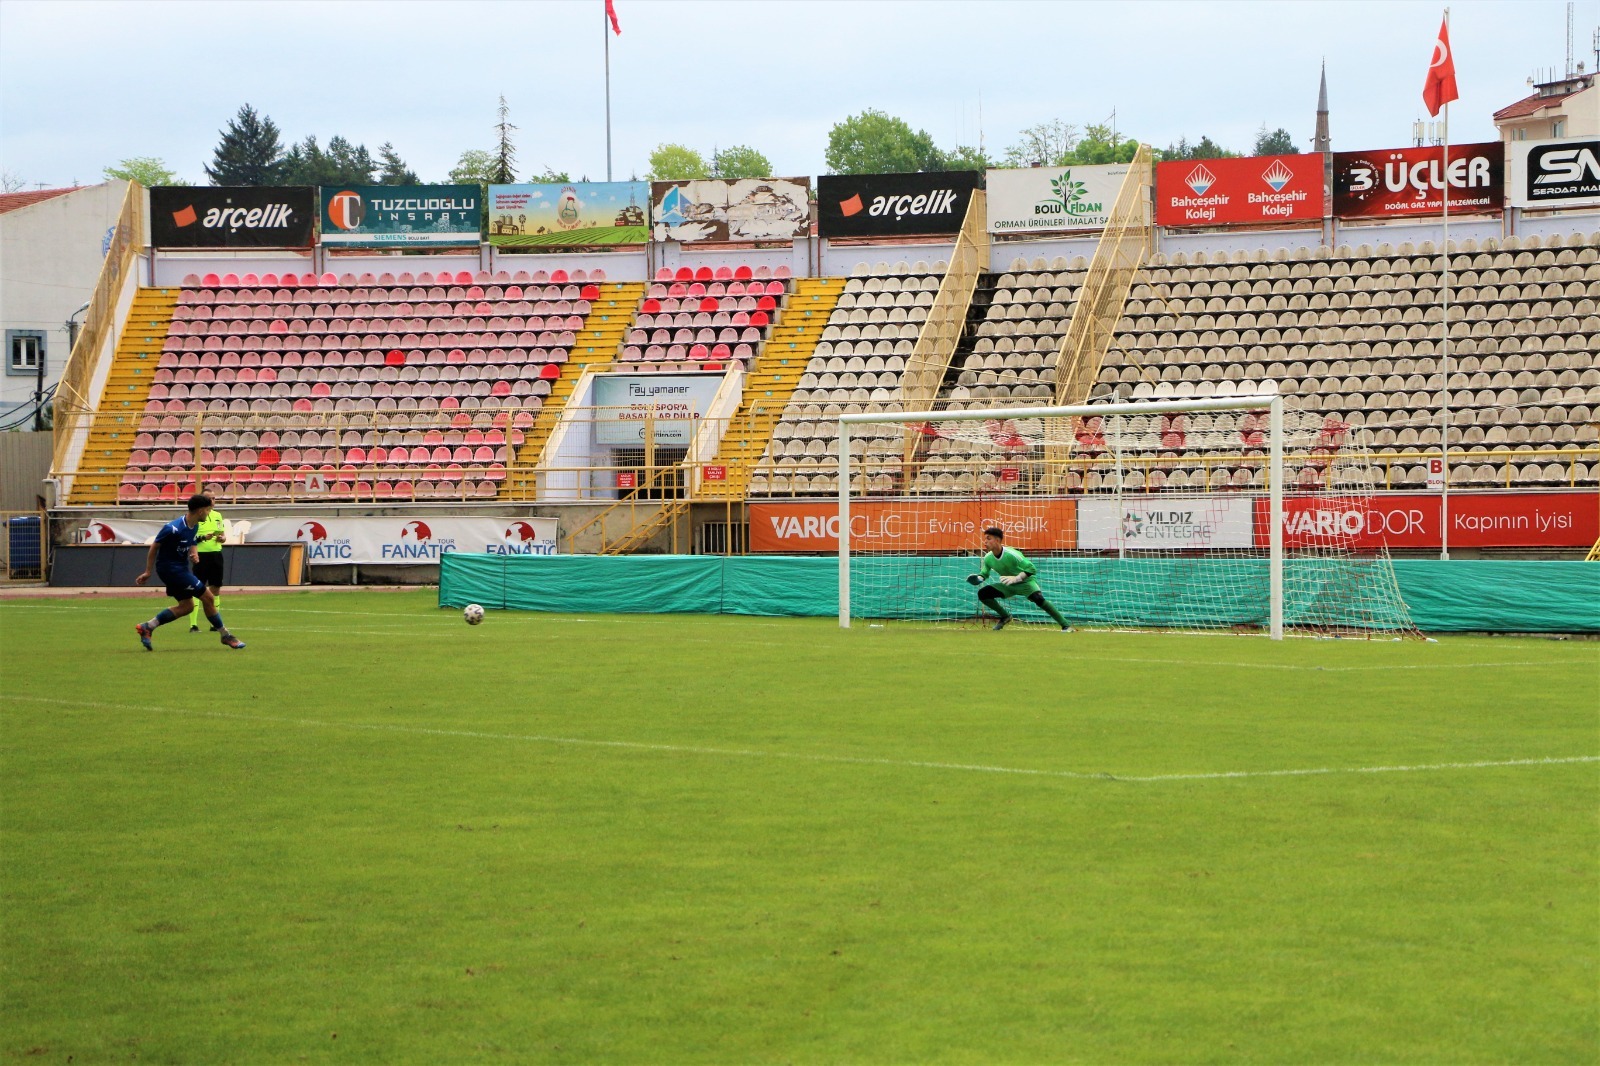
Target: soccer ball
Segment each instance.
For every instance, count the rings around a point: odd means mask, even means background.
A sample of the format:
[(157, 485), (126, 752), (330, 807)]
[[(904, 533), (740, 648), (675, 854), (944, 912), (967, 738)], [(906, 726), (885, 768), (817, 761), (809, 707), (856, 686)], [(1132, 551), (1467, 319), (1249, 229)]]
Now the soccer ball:
[(470, 625), (478, 625), (483, 621), (485, 614), (484, 608), (477, 604), (468, 604), (463, 611), (463, 619)]

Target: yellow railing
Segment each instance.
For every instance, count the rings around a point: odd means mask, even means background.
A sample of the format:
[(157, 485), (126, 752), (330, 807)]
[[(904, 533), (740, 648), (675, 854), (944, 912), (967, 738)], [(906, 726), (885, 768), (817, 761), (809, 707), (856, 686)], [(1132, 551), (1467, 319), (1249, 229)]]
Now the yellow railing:
[(81, 329), (59, 379), (53, 405), (53, 466), (58, 470), (64, 468), (77, 417), (93, 411), (92, 383), (97, 365), (118, 325), (116, 316), (119, 297), (145, 240), (144, 188), (136, 182), (129, 182), (118, 221)]
[(904, 410), (929, 410), (939, 392), (962, 333), (978, 278), (988, 268), (990, 244), (986, 221), (986, 195), (983, 190), (975, 190), (952, 252), (948, 268), (901, 377), (901, 400)]

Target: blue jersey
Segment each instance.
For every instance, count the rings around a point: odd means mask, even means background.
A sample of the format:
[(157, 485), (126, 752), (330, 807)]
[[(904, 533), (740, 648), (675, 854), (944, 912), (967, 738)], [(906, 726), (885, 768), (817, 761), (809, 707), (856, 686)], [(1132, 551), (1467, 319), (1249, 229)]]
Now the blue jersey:
[(156, 564), (158, 573), (173, 571), (188, 571), (190, 567), (190, 553), (196, 542), (197, 529), (189, 525), (183, 515), (162, 527), (154, 539), (158, 549)]

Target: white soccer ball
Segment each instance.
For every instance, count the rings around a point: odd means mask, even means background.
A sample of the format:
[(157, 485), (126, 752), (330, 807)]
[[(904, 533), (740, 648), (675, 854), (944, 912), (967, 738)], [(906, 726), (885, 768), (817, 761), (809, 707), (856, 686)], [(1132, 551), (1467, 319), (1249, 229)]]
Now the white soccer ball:
[(484, 619), (485, 615), (485, 611), (483, 607), (477, 604), (468, 604), (463, 611), (463, 619), (470, 625), (479, 625)]

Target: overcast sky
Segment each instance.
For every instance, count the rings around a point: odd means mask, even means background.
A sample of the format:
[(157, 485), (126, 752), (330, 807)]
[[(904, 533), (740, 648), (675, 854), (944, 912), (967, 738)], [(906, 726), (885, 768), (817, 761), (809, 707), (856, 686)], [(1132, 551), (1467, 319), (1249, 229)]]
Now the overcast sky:
[[(1115, 117), (1119, 130), (1158, 146), (1206, 135), (1234, 150), (1248, 150), (1260, 125), (1286, 128), (1304, 151), (1313, 132), (1319, 62), (1327, 61), (1334, 148), (1363, 149), (1410, 144), (1412, 122), (1424, 114), (1419, 93), (1444, 5), (1434, 2), (1056, 2), (1041, 0), (615, 0), (623, 32), (611, 44), (614, 177), (644, 174), (651, 147), (670, 140), (703, 150), (745, 143), (765, 153), (779, 175), (818, 175), (832, 123), (871, 106), (902, 117), (946, 147), (979, 140), (997, 157), (1023, 127), (1057, 118), (1079, 125)], [(201, 182), (224, 123), (246, 102), (275, 121), (288, 141), (341, 134), (374, 150), (387, 140), (426, 181), (442, 181), (463, 150), (491, 146), (497, 96), (505, 94), (515, 123), (521, 176), (547, 167), (604, 180), (603, 0), (435, 1), (427, 0), (212, 0), (205, 2), (0, 0), (0, 169), (36, 185), (99, 181), (102, 168), (128, 156), (158, 156), (187, 180)], [(1457, 0), (1450, 19), (1461, 98), (1451, 109), (1451, 140), (1460, 143), (1493, 139), (1492, 111), (1526, 95), (1529, 75), (1564, 66), (1566, 4), (1557, 0)], [(1577, 3), (1574, 56), (1592, 69), (1600, 0)]]

